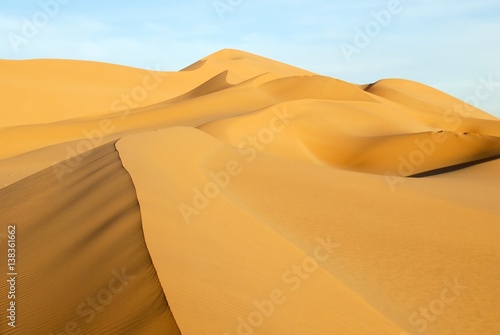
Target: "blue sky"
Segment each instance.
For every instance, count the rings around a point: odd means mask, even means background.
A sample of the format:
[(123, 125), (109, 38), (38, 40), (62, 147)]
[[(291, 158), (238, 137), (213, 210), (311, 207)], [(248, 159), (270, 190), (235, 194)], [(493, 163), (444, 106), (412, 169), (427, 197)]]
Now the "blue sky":
[[(321, 74), (356, 83), (369, 83), (384, 78), (404, 78), (418, 81), (442, 90), (459, 98), (477, 102), (477, 106), (500, 117), (500, 45), (498, 35), (500, 31), (500, 2), (496, 0), (457, 1), (403, 0), (363, 0), (355, 1), (323, 0), (189, 0), (180, 1), (158, 0), (143, 1), (121, 0), (98, 1), (90, 0), (3, 0), (0, 13), (0, 59), (61, 58), (94, 60), (145, 68), (157, 68), (163, 70), (178, 70), (222, 48), (240, 49), (288, 63)], [(474, 99), (478, 88), (485, 80), (493, 83), (488, 98)]]

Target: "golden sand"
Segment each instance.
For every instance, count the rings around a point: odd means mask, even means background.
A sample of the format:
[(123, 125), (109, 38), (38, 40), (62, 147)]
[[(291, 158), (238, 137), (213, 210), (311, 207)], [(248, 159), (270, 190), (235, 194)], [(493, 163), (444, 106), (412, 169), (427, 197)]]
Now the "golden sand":
[[(383, 80), (369, 85), (355, 85), (237, 50), (221, 50), (178, 72), (160, 72), (92, 62), (53, 60), (1, 61), (0, 165), (0, 251), (5, 255), (7, 226), (16, 223), (19, 272), (17, 279), (17, 328), (0, 323), (1, 334), (69, 334), (79, 328), (85, 334), (234, 334), (456, 335), (500, 335), (500, 291), (497, 273), (500, 256), (500, 122), (497, 118), (428, 86), (400, 79)], [(120, 292), (112, 292), (118, 280), (131, 274)], [(7, 282), (1, 281), (0, 293), (8, 292)], [(2, 297), (1, 311), (8, 308)]]

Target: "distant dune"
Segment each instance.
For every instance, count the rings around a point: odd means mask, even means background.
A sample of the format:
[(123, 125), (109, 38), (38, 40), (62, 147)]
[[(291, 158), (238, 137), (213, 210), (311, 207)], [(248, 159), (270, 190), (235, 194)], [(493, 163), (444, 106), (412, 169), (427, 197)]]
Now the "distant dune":
[[(105, 334), (310, 335), (314, 334), (377, 335), (500, 335), (500, 282), (497, 277), (500, 254), (500, 119), (426, 85), (400, 79), (389, 79), (363, 85), (355, 85), (241, 51), (225, 49), (177, 72), (160, 72), (92, 62), (60, 60), (0, 61), (0, 256), (0, 271), (7, 277), (8, 227), (16, 225), (16, 298), (7, 298), (13, 286), (5, 280), (0, 281), (1, 334)], [(8, 326), (10, 302), (16, 302), (16, 328)]]

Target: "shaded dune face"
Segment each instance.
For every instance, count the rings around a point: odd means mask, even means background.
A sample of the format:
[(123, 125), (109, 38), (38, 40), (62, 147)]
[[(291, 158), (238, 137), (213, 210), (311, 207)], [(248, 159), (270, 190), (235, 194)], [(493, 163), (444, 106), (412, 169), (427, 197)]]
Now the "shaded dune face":
[[(113, 142), (93, 151), (83, 159), (80, 165), (61, 183), (51, 168), (40, 172), (0, 191), (0, 225), (2, 233), (7, 232), (7, 225), (16, 225), (17, 247), (17, 280), (16, 284), (17, 326), (11, 329), (3, 320), (0, 325), (0, 334), (36, 334), (180, 334), (163, 293), (144, 241), (140, 211), (134, 187), (128, 174), (123, 168), (113, 145)], [(6, 255), (6, 240), (1, 235), (0, 254)], [(8, 291), (6, 280), (1, 280), (0, 285), (2, 295)], [(0, 310), (7, 310), (6, 299), (2, 297)], [(8, 273), (2, 261), (1, 272)]]

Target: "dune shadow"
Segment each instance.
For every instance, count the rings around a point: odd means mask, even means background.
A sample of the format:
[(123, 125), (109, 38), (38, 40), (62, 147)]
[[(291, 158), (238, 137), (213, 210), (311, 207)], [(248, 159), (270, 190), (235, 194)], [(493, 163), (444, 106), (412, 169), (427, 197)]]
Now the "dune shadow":
[(431, 170), (424, 172), (408, 176), (410, 178), (421, 178), (433, 176), (443, 174), (460, 170), (476, 165), (488, 162), (493, 161), (500, 158), (500, 155), (495, 156), (479, 160), (459, 164)]

